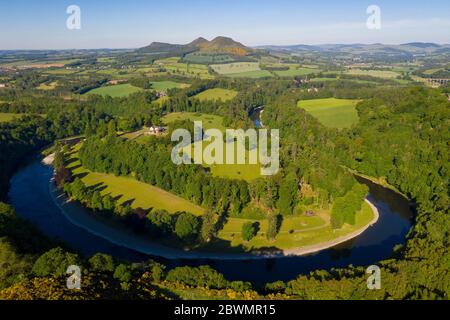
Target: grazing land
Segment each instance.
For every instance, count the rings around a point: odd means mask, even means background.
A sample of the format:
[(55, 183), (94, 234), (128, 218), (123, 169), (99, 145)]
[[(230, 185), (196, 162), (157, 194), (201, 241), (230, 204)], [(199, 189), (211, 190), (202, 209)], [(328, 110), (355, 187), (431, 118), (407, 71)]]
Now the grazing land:
[(86, 93), (86, 95), (99, 94), (97, 95), (116, 97), (124, 97), (142, 90), (141, 88), (135, 87), (129, 84), (119, 84), (117, 85), (107, 86), (94, 89)]
[(289, 70), (274, 71), (275, 74), (281, 77), (287, 77), (302, 76), (320, 72), (320, 69), (314, 68), (304, 67), (293, 65), (289, 65)]
[(5, 122), (11, 121), (11, 120), (19, 118), (23, 115), (22, 114), (8, 113), (0, 113), (0, 123)]
[(327, 98), (329, 99), (316, 99), (299, 101), (298, 106), (302, 108), (315, 117), (325, 126), (335, 128), (348, 128), (359, 121), (356, 107), (358, 100), (343, 99)]
[(387, 70), (388, 71), (380, 70), (371, 70), (355, 69), (351, 69), (346, 72), (346, 73), (350, 75), (354, 75), (369, 76), (387, 79), (393, 79), (399, 76), (400, 74), (396, 72)]
[[(244, 241), (242, 237), (242, 226), (247, 222), (252, 222), (253, 220), (234, 218), (230, 218), (223, 228), (219, 233), (218, 238), (230, 242), (231, 247), (243, 246), (247, 250), (262, 248), (269, 246), (281, 249), (286, 249), (299, 248), (329, 241), (351, 233), (367, 225), (374, 217), (374, 213), (368, 204), (364, 202), (361, 209), (355, 216), (355, 224), (351, 225), (345, 224), (340, 230), (333, 230), (329, 222), (329, 216), (324, 212), (312, 217), (300, 216), (285, 217), (282, 222), (280, 231), (275, 240), (269, 244), (265, 234), (267, 230), (267, 220), (260, 221), (259, 232), (254, 238), (249, 241)], [(217, 244), (213, 243), (212, 248)]]
[(199, 113), (183, 112), (172, 113), (168, 114), (161, 119), (165, 124), (169, 124), (176, 121), (190, 120), (191, 121), (202, 121), (203, 128), (206, 129), (215, 128), (225, 132), (225, 128), (223, 124), (223, 118), (220, 116)]

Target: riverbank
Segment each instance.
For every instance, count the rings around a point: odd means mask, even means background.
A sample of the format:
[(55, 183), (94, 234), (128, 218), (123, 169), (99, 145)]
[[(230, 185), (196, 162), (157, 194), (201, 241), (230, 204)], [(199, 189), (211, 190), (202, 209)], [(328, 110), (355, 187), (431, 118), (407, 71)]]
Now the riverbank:
[[(122, 228), (117, 228), (111, 225), (106, 224), (93, 216), (80, 204), (70, 201), (62, 191), (57, 188), (51, 180), (49, 187), (50, 194), (55, 204), (60, 210), (63, 215), (73, 224), (95, 235), (107, 240), (112, 243), (138, 252), (153, 256), (157, 256), (169, 259), (203, 259), (226, 260), (239, 260), (258, 259), (277, 258), (306, 255), (314, 253), (330, 248), (359, 236), (371, 226), (377, 222), (379, 218), (379, 213), (377, 208), (368, 200), (366, 201), (372, 210), (374, 216), (372, 220), (362, 228), (351, 233), (326, 242), (298, 248), (270, 251), (260, 251), (237, 253), (231, 253), (188, 251), (159, 244), (145, 237), (137, 235)], [(43, 163), (48, 163), (52, 158), (44, 160)]]

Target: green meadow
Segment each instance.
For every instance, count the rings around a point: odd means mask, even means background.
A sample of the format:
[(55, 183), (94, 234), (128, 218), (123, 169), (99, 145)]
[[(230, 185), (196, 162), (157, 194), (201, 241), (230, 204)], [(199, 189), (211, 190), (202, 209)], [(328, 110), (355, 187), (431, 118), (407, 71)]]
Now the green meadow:
[(0, 123), (5, 122), (11, 121), (11, 120), (19, 118), (23, 115), (22, 114), (6, 113), (0, 113)]
[[(337, 238), (351, 233), (367, 225), (373, 219), (374, 214), (369, 205), (364, 202), (360, 211), (355, 215), (355, 225), (351, 225), (345, 224), (341, 229), (333, 230), (329, 221), (329, 214), (325, 212), (320, 212), (315, 216), (311, 217), (301, 216), (284, 217), (279, 233), (274, 241), (269, 243), (266, 237), (267, 227), (267, 220), (258, 221), (260, 229), (256, 237), (247, 242), (242, 239), (242, 225), (253, 220), (234, 218), (229, 218), (223, 229), (218, 234), (218, 238), (229, 242), (232, 247), (242, 246), (247, 250), (262, 248), (269, 246), (281, 249), (290, 249), (313, 245), (333, 240)], [(220, 243), (212, 243), (210, 247), (215, 248), (216, 245), (220, 246)]]
[(122, 97), (130, 95), (130, 94), (138, 92), (142, 90), (141, 88), (135, 87), (129, 84), (117, 84), (119, 85), (114, 85), (101, 87), (91, 90), (90, 91), (86, 93), (86, 95), (90, 95), (95, 94), (105, 96), (110, 96), (114, 98), (117, 97)]
[(77, 153), (73, 153), (72, 157), (77, 160), (73, 162), (67, 167), (73, 168), (73, 174), (82, 176), (82, 181), (88, 186), (96, 186), (102, 188), (101, 192), (102, 196), (108, 194), (115, 198), (117, 197), (120, 204), (127, 202), (131, 203), (131, 207), (136, 208), (140, 207), (146, 209), (154, 208), (155, 209), (164, 209), (171, 213), (182, 211), (189, 212), (200, 216), (204, 213), (204, 209), (187, 200), (161, 189), (139, 181), (133, 178), (122, 177), (118, 177), (111, 174), (92, 172), (82, 167), (77, 157)]
[(221, 116), (206, 114), (199, 113), (183, 112), (176, 112), (174, 113), (170, 113), (163, 117), (162, 120), (165, 124), (169, 124), (176, 121), (182, 121), (186, 120), (195, 121), (202, 121), (203, 129), (215, 128), (225, 132), (225, 128), (223, 124), (223, 119)]
[(314, 73), (320, 72), (320, 69), (314, 68), (303, 67), (294, 65), (290, 65), (288, 70), (274, 71), (275, 74), (281, 77), (287, 77), (302, 76)]
[(179, 88), (185, 88), (191, 86), (188, 84), (184, 83), (180, 83), (172, 81), (154, 81), (156, 82), (151, 82), (152, 88), (158, 91), (163, 91), (165, 92), (170, 89)]
[(356, 100), (342, 99), (329, 98), (327, 99), (323, 99), (303, 100), (298, 102), (298, 106), (303, 109), (316, 118), (325, 126), (335, 128), (349, 128), (359, 120), (356, 108), (356, 104), (360, 101)]

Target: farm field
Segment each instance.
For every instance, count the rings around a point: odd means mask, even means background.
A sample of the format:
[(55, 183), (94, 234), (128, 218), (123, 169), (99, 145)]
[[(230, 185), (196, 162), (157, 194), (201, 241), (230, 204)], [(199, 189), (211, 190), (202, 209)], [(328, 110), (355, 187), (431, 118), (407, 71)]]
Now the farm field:
[(270, 72), (266, 70), (253, 70), (255, 71), (251, 71), (235, 73), (226, 74), (227, 77), (238, 78), (251, 78), (255, 79), (262, 78), (273, 77), (273, 74)]
[(57, 81), (54, 81), (50, 83), (43, 83), (38, 86), (37, 89), (42, 90), (52, 90), (56, 88), (54, 87), (56, 87), (58, 83)]
[[(355, 225), (350, 225), (346, 224), (340, 229), (333, 231), (329, 222), (328, 213), (323, 212), (316, 216), (311, 217), (301, 216), (284, 217), (279, 233), (274, 241), (270, 243), (271, 247), (282, 249), (289, 249), (307, 246), (332, 240), (355, 231), (366, 225), (372, 220), (374, 215), (369, 205), (364, 202), (361, 210), (355, 215)], [(269, 246), (265, 234), (267, 230), (267, 220), (258, 221), (260, 224), (260, 229), (256, 237), (247, 242), (243, 241), (241, 233), (243, 224), (254, 220), (234, 218), (230, 218), (218, 235), (219, 239), (224, 240), (230, 243), (232, 247), (242, 246), (247, 250), (262, 248)], [(221, 244), (214, 243), (210, 246), (214, 247)]]
[(194, 96), (196, 98), (200, 100), (200, 101), (215, 100), (219, 100), (226, 101), (231, 100), (236, 97), (237, 93), (236, 91), (232, 90), (225, 89), (219, 88), (212, 88), (214, 89), (209, 89), (202, 92)]
[(152, 88), (158, 91), (164, 91), (164, 92), (170, 89), (179, 88), (185, 88), (191, 86), (188, 84), (175, 82), (173, 81), (153, 81), (155, 82), (151, 82)]
[(11, 120), (19, 118), (24, 114), (5, 113), (0, 113), (0, 123), (5, 122), (11, 121)]
[(202, 121), (203, 128), (206, 129), (215, 128), (225, 132), (225, 128), (223, 124), (223, 119), (221, 116), (206, 114), (199, 113), (181, 112), (177, 112), (175, 113), (170, 113), (163, 117), (162, 120), (165, 124), (170, 124), (171, 122), (178, 121), (188, 120), (193, 121)]
[[(76, 160), (67, 167), (76, 169), (73, 170), (74, 175), (84, 175), (82, 181), (88, 186), (98, 185), (105, 187), (101, 192), (102, 196), (108, 194), (114, 197), (119, 197), (118, 203), (130, 202), (131, 207), (136, 208), (140, 207), (146, 209), (154, 208), (157, 209), (164, 209), (171, 213), (180, 211), (184, 211), (199, 215), (204, 214), (204, 209), (180, 197), (156, 187), (150, 185), (136, 180), (132, 178), (121, 177), (117, 177), (111, 174), (108, 174), (92, 172), (80, 166), (79, 160)], [(75, 153), (71, 156), (76, 159), (78, 153)]]
[(358, 116), (356, 108), (357, 100), (341, 99), (330, 98), (326, 99), (318, 99), (298, 101), (298, 106), (302, 108), (315, 117), (325, 126), (335, 128), (349, 128), (358, 121)]
[(300, 66), (290, 65), (289, 70), (275, 71), (272, 72), (281, 77), (287, 77), (302, 76), (314, 73), (320, 72), (320, 69), (314, 68), (302, 67)]
[(154, 61), (154, 66), (161, 67), (165, 68), (168, 73), (180, 75), (184, 76), (197, 77), (204, 79), (211, 79), (214, 77), (209, 74), (207, 65), (186, 63), (180, 62), (180, 58), (176, 57), (162, 59)]
[(104, 96), (118, 97), (122, 97), (138, 92), (142, 90), (141, 88), (135, 87), (129, 84), (119, 84), (117, 85), (107, 86), (98, 88), (91, 90), (84, 94), (89, 95), (96, 94)]
[(219, 64), (211, 65), (211, 68), (216, 72), (221, 75), (226, 75), (246, 72), (255, 71), (259, 71), (261, 70), (258, 62), (235, 62), (237, 63)]

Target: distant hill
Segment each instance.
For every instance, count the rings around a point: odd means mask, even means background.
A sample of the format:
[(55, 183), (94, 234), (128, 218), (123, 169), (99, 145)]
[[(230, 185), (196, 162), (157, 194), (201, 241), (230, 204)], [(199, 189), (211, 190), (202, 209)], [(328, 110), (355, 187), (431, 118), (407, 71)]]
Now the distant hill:
[(156, 42), (151, 43), (150, 45), (137, 50), (138, 53), (143, 53), (159, 55), (182, 55), (198, 51), (203, 52), (219, 53), (239, 56), (243, 56), (247, 55), (253, 51), (253, 49), (246, 47), (241, 43), (237, 42), (230, 38), (219, 36), (210, 41), (209, 41), (201, 37), (185, 45)]

